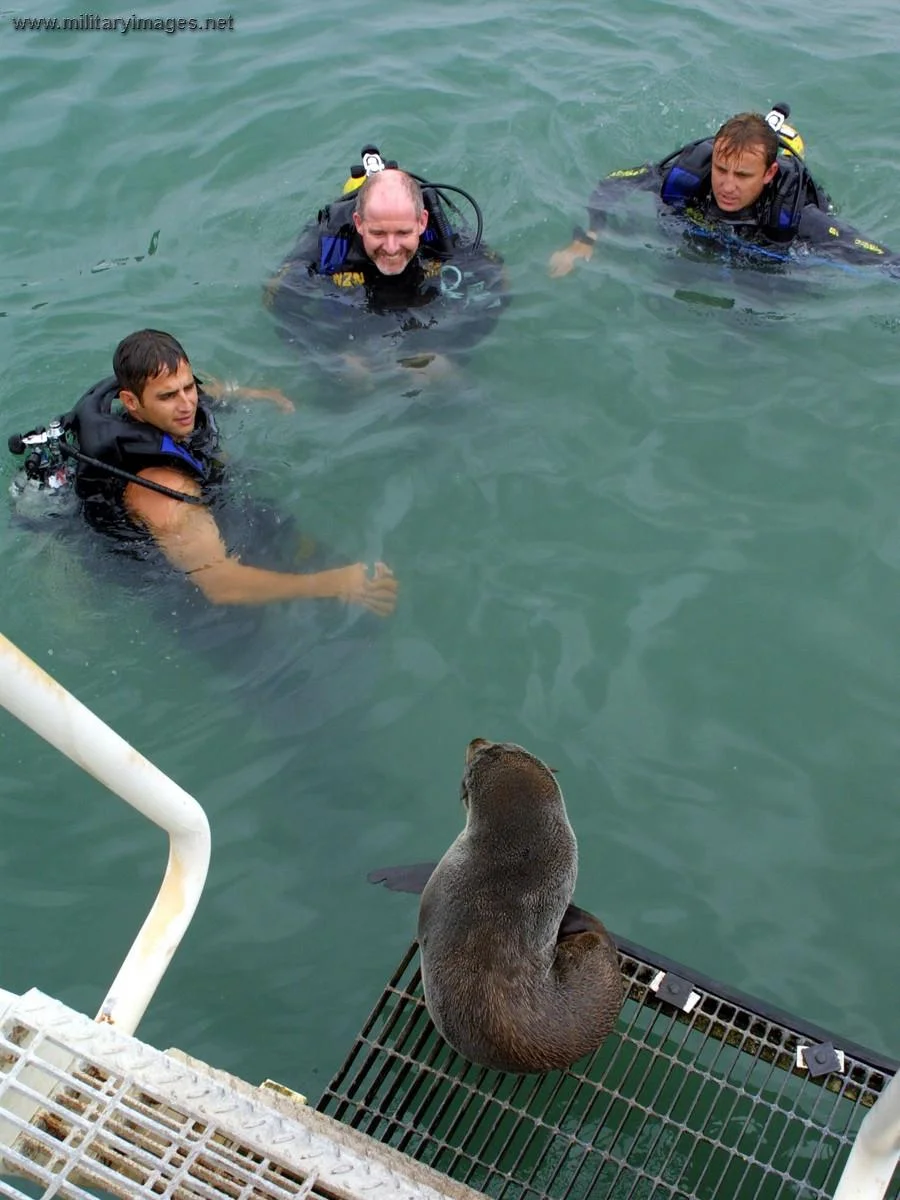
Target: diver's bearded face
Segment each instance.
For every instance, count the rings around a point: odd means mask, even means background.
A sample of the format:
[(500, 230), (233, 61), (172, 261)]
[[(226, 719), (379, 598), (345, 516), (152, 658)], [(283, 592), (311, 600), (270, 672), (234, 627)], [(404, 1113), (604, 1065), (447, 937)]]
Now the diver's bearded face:
[(737, 152), (727, 146), (714, 145), (711, 172), (711, 187), (716, 204), (723, 212), (738, 212), (756, 201), (765, 187), (774, 177), (778, 170), (777, 161), (767, 166), (763, 149), (752, 148)]
[(414, 204), (405, 196), (399, 198), (381, 197), (377, 194), (369, 199), (364, 216), (354, 213), (354, 223), (363, 243), (364, 251), (383, 275), (397, 275), (404, 271), (418, 250), (419, 240), (427, 225), (428, 215), (424, 210), (417, 219)]

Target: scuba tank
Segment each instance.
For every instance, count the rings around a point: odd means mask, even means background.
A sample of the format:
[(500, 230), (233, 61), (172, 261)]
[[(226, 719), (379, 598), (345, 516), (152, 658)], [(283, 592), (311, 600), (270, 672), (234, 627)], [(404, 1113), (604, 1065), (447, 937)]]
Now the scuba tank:
[(367, 177), (388, 168), (396, 169), (398, 164), (394, 161), (385, 163), (375, 145), (365, 145), (361, 151), (361, 162), (351, 167), (350, 174), (343, 187), (342, 195), (350, 195), (360, 187)]
[(791, 113), (790, 105), (784, 102), (777, 102), (765, 116), (766, 123), (773, 129), (778, 136), (780, 150), (787, 156), (795, 156), (802, 159), (805, 153), (805, 147), (803, 139), (796, 129), (786, 122)]
[(804, 203), (814, 203), (821, 211), (829, 213), (834, 211), (830, 196), (812, 178), (804, 162), (805, 145), (802, 137), (793, 125), (786, 123), (791, 111), (790, 105), (785, 102), (774, 103), (764, 119), (777, 135), (779, 147), (779, 157), (790, 161), (796, 172), (796, 184), (788, 223), (793, 224), (798, 220), (800, 211)]

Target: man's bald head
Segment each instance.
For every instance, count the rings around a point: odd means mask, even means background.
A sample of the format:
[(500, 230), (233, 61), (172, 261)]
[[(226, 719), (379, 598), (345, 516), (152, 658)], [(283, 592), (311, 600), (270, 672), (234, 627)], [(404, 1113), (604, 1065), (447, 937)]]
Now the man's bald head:
[(424, 209), (424, 204), (421, 188), (417, 181), (406, 172), (398, 169), (385, 169), (368, 176), (357, 192), (356, 213), (365, 221), (367, 209), (376, 202), (380, 205), (396, 205), (408, 201), (413, 207), (415, 219), (419, 219)]
[(405, 270), (418, 250), (420, 237), (427, 226), (428, 218), (419, 184), (408, 173), (395, 169), (387, 169), (369, 176), (358, 191), (353, 220), (366, 254), (383, 275), (398, 275)]

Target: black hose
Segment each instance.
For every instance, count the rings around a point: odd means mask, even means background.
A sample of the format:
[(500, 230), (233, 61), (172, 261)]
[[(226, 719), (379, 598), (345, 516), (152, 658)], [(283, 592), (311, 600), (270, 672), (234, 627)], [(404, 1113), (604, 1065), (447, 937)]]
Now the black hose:
[(423, 188), (428, 187), (434, 191), (440, 199), (456, 212), (460, 211), (456, 205), (443, 194), (447, 192), (454, 192), (461, 196), (471, 205), (476, 217), (476, 232), (470, 249), (474, 251), (480, 247), (483, 234), (483, 216), (481, 208), (473, 196), (463, 189), (455, 185), (449, 185), (441, 183), (433, 183), (416, 175), (411, 175)]
[(205, 505), (206, 501), (201, 497), (179, 491), (138, 476), (80, 452), (61, 440), (58, 444), (61, 455), (95, 467), (111, 475), (146, 488), (182, 502), (200, 505)]

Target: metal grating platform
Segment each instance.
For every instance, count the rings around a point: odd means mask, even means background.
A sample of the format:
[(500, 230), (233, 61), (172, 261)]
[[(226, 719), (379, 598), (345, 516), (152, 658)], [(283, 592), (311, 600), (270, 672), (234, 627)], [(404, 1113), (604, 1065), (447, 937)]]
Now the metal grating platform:
[(184, 1200), (479, 1200), (473, 1192), (309, 1109), (301, 1102), (245, 1083), (176, 1052), (162, 1053), (104, 1024), (98, 1024), (34, 990), (21, 998), (0, 994), (0, 1196), (24, 1200), (94, 1200), (98, 1197), (148, 1197)]
[[(364, 1027), (350, 1055), (319, 1101), (318, 1109), (498, 1200), (810, 1200), (833, 1195), (859, 1124), (900, 1065), (726, 989), (640, 947), (617, 939), (628, 992), (617, 1029), (600, 1050), (567, 1073), (517, 1077), (474, 1067), (454, 1053), (437, 1034), (424, 1008), (416, 945), (410, 949)], [(823, 1074), (815, 1078), (797, 1062), (797, 1047), (808, 1045), (804, 1064), (821, 1058)], [(843, 1051), (843, 1069), (829, 1070), (830, 1060), (829, 1041)], [(669, 974), (658, 995), (651, 986), (663, 971)], [(900, 1198), (899, 1170), (887, 1195)], [(671, 982), (673, 1003), (660, 999)], [(689, 1013), (677, 1005), (696, 997)]]

